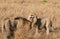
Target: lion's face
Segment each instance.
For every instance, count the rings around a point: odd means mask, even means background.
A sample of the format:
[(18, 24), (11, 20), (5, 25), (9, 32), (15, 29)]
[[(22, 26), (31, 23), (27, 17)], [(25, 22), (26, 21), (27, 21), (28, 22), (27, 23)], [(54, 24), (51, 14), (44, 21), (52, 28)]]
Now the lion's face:
[(31, 14), (30, 16), (29, 14), (28, 20), (34, 23), (36, 23), (37, 19), (37, 16), (35, 14)]

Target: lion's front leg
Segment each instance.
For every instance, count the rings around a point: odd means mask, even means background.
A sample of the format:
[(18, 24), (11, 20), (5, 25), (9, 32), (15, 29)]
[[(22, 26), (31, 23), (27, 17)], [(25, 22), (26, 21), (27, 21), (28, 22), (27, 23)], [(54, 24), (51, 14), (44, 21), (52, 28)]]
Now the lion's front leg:
[(46, 33), (48, 36), (49, 32), (49, 25), (50, 27), (49, 23), (46, 23)]
[(48, 36), (49, 32), (49, 27), (46, 27), (46, 33)]

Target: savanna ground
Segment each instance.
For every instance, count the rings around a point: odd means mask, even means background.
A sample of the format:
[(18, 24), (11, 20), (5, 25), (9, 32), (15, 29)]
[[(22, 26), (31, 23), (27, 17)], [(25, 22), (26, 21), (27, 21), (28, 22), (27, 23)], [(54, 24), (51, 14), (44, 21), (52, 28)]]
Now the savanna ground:
[[(36, 13), (37, 16), (41, 18), (47, 17), (51, 19), (53, 23), (53, 25), (56, 29), (56, 27), (59, 28), (60, 26), (60, 0), (46, 0), (48, 1), (40, 0), (0, 0), (0, 39), (3, 39), (2, 35), (3, 36), (1, 32), (1, 26), (3, 19), (10, 17), (14, 17), (19, 16), (23, 17), (27, 19), (30, 13)], [(25, 32), (25, 30), (23, 29), (21, 29), (16, 32), (17, 33), (15, 37), (15, 39), (60, 39), (60, 32), (58, 28), (55, 32), (50, 32), (49, 36), (46, 35), (45, 32), (41, 32), (35, 36), (34, 37), (35, 32), (36, 31), (32, 30), (29, 32)], [(18, 31), (19, 31), (19, 32), (18, 33)]]

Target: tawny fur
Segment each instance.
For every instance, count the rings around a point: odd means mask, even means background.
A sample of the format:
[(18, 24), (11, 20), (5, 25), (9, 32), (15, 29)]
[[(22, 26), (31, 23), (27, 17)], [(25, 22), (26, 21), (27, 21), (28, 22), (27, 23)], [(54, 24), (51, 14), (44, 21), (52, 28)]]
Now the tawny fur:
[(11, 33), (12, 35), (15, 29), (14, 20), (7, 18), (9, 19), (4, 20), (2, 24), (2, 30), (3, 38), (6, 39), (13, 39), (12, 36), (13, 38), (13, 34), (11, 37)]
[[(50, 31), (54, 30), (52, 25), (52, 21), (48, 18), (39, 18), (41, 19), (40, 22), (41, 22), (40, 29), (41, 29), (45, 27), (46, 29), (46, 34), (49, 34), (49, 30)], [(32, 21), (34, 23), (32, 25), (34, 26), (37, 20), (38, 19), (40, 19), (35, 15), (33, 15), (31, 16), (31, 14), (28, 18), (28, 20)], [(34, 16), (33, 17), (35, 18), (32, 18), (33, 20), (34, 21), (30, 20), (30, 17)]]
[(34, 26), (37, 20), (37, 18), (36, 14), (31, 14), (28, 16), (28, 20), (32, 22), (32, 28), (34, 27), (36, 26)]
[(21, 17), (17, 17), (13, 20), (15, 20), (17, 24), (17, 27), (18, 29), (22, 27), (26, 29), (27, 31), (31, 29), (31, 22), (25, 18)]
[(45, 26), (46, 30), (46, 34), (48, 35), (50, 31), (55, 30), (53, 28), (51, 19), (47, 18), (42, 18), (41, 21), (41, 27), (39, 28), (44, 28)]

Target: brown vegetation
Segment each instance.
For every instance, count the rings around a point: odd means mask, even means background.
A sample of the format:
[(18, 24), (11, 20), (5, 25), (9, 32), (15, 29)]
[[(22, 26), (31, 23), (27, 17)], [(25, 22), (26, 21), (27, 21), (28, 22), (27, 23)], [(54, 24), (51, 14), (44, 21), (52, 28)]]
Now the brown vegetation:
[[(18, 29), (16, 32), (14, 31), (15, 33), (14, 33), (15, 39), (60, 39), (60, 31), (59, 31), (60, 29), (59, 29), (60, 28), (60, 0), (49, 0), (47, 2), (44, 2), (42, 0), (0, 0), (0, 39), (5, 39), (3, 38), (4, 35), (2, 34), (2, 30), (1, 31), (2, 23), (5, 18), (14, 18), (14, 17), (17, 17), (17, 16), (24, 17), (25, 18), (28, 19), (28, 17), (31, 13), (34, 13), (37, 14), (38, 17), (40, 17), (40, 18), (44, 18), (46, 17), (52, 20), (53, 23), (52, 24), (53, 24), (54, 28), (56, 28), (54, 32), (50, 32), (50, 34), (48, 36), (45, 34), (45, 30), (44, 29), (41, 31), (37, 35), (35, 35), (36, 33), (35, 32), (36, 32), (36, 28), (31, 29), (29, 32), (26, 32), (26, 30), (23, 28)], [(57, 28), (56, 27), (57, 27)], [(6, 34), (5, 34), (6, 35)]]

